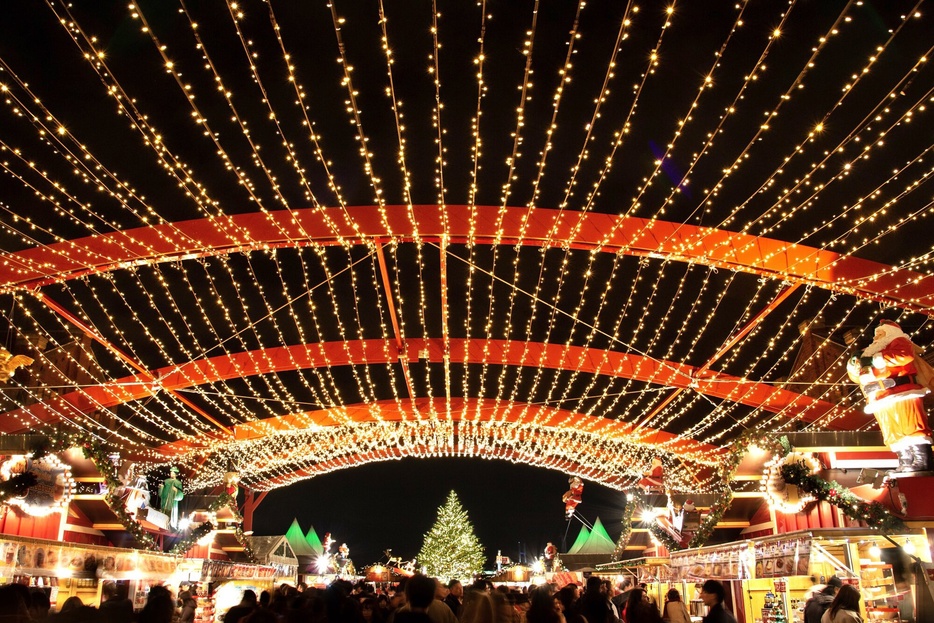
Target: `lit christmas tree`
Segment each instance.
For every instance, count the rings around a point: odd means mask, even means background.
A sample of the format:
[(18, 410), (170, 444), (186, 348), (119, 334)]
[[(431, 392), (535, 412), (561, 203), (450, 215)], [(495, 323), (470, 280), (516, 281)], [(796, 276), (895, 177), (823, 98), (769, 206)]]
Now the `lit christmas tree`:
[(456, 493), (452, 490), (443, 506), (439, 508), (436, 522), (425, 536), (423, 544), (417, 559), (426, 574), (448, 580), (454, 578), (461, 580), (468, 580), (481, 571), (485, 560), (484, 549), (479, 542), (466, 512), (462, 506)]

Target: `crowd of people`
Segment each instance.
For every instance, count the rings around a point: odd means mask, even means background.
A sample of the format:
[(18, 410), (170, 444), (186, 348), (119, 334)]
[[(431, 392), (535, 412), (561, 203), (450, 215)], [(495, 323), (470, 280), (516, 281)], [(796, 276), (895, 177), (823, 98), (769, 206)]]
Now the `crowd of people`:
[[(521, 589), (494, 585), (483, 579), (465, 587), (457, 579), (445, 584), (422, 574), (415, 575), (379, 591), (371, 584), (338, 580), (323, 589), (284, 584), (271, 591), (244, 590), (241, 602), (221, 615), (220, 623), (691, 623), (691, 617), (677, 589), (670, 589), (663, 604), (656, 604), (648, 595), (645, 585), (633, 586), (628, 580), (617, 586), (596, 576), (588, 578), (585, 586), (544, 584)], [(123, 585), (105, 582), (99, 607), (83, 604), (78, 597), (69, 597), (58, 612), (52, 612), (46, 591), (15, 584), (0, 587), (0, 623), (197, 623), (197, 599), (188, 588), (182, 588), (175, 596), (167, 587), (155, 586), (150, 589), (144, 608), (135, 613)], [(703, 623), (735, 623), (735, 618), (723, 608), (724, 588), (718, 581), (709, 580), (703, 584), (700, 596), (709, 609)]]

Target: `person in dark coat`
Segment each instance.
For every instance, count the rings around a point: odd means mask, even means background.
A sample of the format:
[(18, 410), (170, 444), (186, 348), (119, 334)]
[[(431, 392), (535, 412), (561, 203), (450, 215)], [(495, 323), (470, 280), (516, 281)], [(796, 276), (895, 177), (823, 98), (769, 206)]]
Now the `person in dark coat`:
[(640, 588), (634, 588), (629, 593), (629, 599), (625, 609), (626, 623), (662, 623), (662, 617), (657, 607), (649, 601), (648, 596), (644, 589)]
[(615, 616), (613, 607), (605, 591), (602, 579), (597, 576), (591, 576), (587, 581), (585, 591), (579, 602), (579, 613), (587, 619), (588, 623), (619, 623), (620, 619)]
[(463, 600), (464, 590), (461, 582), (453, 578), (448, 585), (448, 593), (443, 602), (450, 608), (456, 617), (460, 618), (463, 607)]
[(133, 606), (131, 601), (127, 597), (127, 589), (126, 585), (119, 586), (114, 582), (107, 581), (102, 586), (102, 596), (100, 605), (98, 611), (102, 623), (130, 623), (133, 619)]
[(701, 590), (700, 597), (703, 602), (709, 609), (707, 615), (703, 617), (702, 623), (737, 623), (734, 615), (724, 608), (723, 603), (725, 596), (725, 590), (723, 586), (719, 581), (713, 580), (708, 580), (704, 582)]
[(228, 612), (224, 615), (223, 623), (238, 623), (243, 618), (252, 613), (257, 607), (257, 598), (256, 593), (252, 590), (248, 589), (243, 592), (242, 600), (238, 605), (231, 607)]
[(820, 623), (823, 614), (830, 606), (842, 582), (838, 577), (834, 576), (829, 579), (826, 586), (807, 601), (804, 611), (804, 623)]

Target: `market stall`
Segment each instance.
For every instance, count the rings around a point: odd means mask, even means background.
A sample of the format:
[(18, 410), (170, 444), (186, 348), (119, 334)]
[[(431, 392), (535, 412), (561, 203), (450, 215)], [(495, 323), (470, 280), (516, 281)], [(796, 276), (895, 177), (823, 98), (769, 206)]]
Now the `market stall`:
[(69, 596), (78, 596), (85, 604), (97, 606), (100, 602), (102, 583), (109, 581), (127, 585), (128, 595), (137, 610), (143, 607), (151, 585), (166, 583), (176, 570), (180, 558), (168, 554), (99, 546), (75, 544), (22, 537), (2, 537), (0, 541), (0, 583), (19, 583), (47, 589), (53, 608), (59, 607)]
[(595, 572), (602, 577), (612, 580), (614, 585), (618, 585), (625, 577), (629, 577), (634, 585), (645, 584), (647, 593), (661, 608), (665, 602), (665, 596), (670, 588), (676, 588), (686, 602), (684, 582), (672, 581), (670, 563), (670, 559), (666, 557), (642, 557), (598, 565)]
[[(798, 532), (711, 547), (675, 552), (671, 557), (671, 582), (682, 582), (686, 589), (683, 595), (691, 595), (690, 585), (698, 586), (706, 579), (721, 580), (727, 589), (727, 605), (742, 623), (803, 623), (803, 608), (811, 592), (821, 588), (832, 575), (858, 587), (863, 597), (861, 608), (864, 620), (911, 620), (917, 593), (910, 579), (911, 555), (929, 562), (931, 557), (926, 535), (920, 532), (887, 537), (862, 529), (829, 529)], [(702, 612), (696, 600), (689, 600), (691, 613)]]
[[(208, 623), (221, 620), (226, 612), (241, 601), (244, 591), (253, 590), (258, 597), (263, 590), (272, 591), (275, 586), (277, 568), (272, 565), (258, 565), (246, 563), (234, 563), (210, 560), (193, 560), (189, 563), (193, 565), (189, 577), (197, 603), (195, 623)], [(200, 562), (200, 573), (196, 572)]]

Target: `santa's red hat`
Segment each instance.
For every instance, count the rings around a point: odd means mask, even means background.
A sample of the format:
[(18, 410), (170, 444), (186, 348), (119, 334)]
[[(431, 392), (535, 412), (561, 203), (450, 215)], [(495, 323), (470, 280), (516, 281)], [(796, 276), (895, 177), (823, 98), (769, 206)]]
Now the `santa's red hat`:
[(883, 319), (879, 321), (879, 326), (889, 326), (900, 330), (902, 328), (897, 323), (891, 320), (887, 319)]

